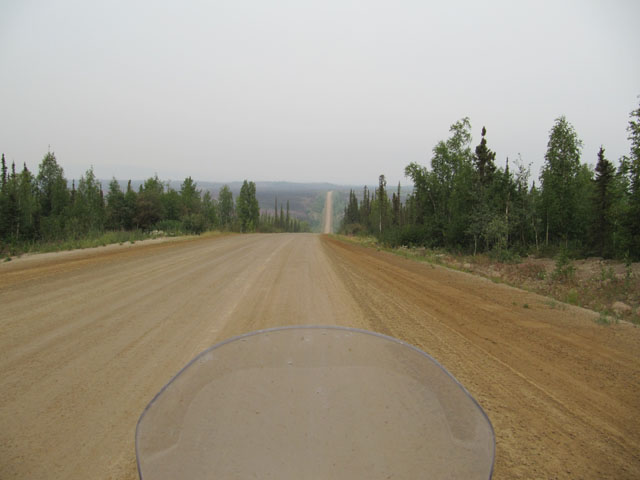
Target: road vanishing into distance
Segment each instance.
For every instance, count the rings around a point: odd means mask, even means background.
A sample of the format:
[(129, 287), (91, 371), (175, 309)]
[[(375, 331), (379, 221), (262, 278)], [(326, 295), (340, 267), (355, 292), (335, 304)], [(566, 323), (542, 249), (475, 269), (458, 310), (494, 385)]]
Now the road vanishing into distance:
[(323, 232), (325, 234), (329, 234), (333, 233), (333, 192), (329, 191), (326, 196), (323, 225), (324, 223)]
[(625, 323), (609, 326), (597, 325), (595, 313), (553, 302), (543, 297), (431, 264), (413, 262), (391, 254), (357, 246), (324, 234), (227, 234), (169, 241), (153, 241), (81, 251), (29, 256), (0, 265), (0, 479), (137, 479), (134, 443), (135, 424), (146, 405), (170, 378), (198, 353), (221, 340), (250, 331), (285, 325), (310, 324), (340, 325), (367, 329), (400, 338), (431, 354), (465, 386), (486, 411), (495, 429), (497, 445), (494, 479), (568, 478), (640, 479), (640, 329)]

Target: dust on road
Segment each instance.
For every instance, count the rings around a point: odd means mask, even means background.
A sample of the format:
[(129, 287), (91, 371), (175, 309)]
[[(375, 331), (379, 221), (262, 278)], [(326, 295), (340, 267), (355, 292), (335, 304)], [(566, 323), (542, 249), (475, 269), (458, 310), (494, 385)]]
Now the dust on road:
[(626, 324), (604, 327), (594, 324), (592, 313), (572, 307), (561, 307), (541, 297), (457, 272), (421, 264), (312, 234), (229, 236), (86, 252), (73, 255), (38, 257), (0, 265), (0, 454), (0, 478), (95, 478), (136, 479), (134, 433), (137, 418), (154, 394), (197, 353), (227, 337), (257, 329), (292, 324), (334, 324), (374, 330), (406, 340), (434, 356), (469, 389), (487, 412), (497, 433), (496, 478), (640, 478), (640, 330)]

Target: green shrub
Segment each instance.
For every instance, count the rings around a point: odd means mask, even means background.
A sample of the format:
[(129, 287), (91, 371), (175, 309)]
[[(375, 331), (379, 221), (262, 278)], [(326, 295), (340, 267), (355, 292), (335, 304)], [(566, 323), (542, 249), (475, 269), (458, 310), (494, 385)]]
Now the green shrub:
[(183, 234), (183, 225), (181, 221), (175, 220), (163, 220), (158, 222), (154, 225), (153, 230), (158, 232), (162, 232), (165, 234), (170, 236), (175, 235), (179, 235)]
[(569, 256), (566, 250), (562, 250), (556, 257), (555, 269), (552, 275), (553, 280), (562, 281), (566, 282), (574, 279), (575, 273), (575, 269)]
[(182, 227), (185, 232), (199, 235), (204, 232), (207, 228), (207, 222), (204, 216), (200, 214), (190, 214), (182, 217)]
[(571, 304), (574, 305), (579, 305), (579, 295), (577, 290), (575, 289), (571, 289), (567, 294), (566, 301)]

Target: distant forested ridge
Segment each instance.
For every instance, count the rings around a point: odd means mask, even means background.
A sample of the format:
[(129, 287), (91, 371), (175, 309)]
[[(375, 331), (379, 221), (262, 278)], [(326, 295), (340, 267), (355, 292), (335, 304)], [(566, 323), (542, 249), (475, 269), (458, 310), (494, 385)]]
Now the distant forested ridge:
[(470, 119), (464, 118), (450, 126), (450, 137), (437, 143), (433, 150), (430, 168), (414, 163), (405, 166), (405, 175), (413, 181), (413, 192), (402, 203), (399, 188), (390, 195), (385, 176), (380, 175), (378, 187), (373, 190), (365, 187), (361, 195), (351, 190), (344, 212), (340, 231), (349, 234), (373, 234), (388, 245), (419, 245), (473, 253), (488, 252), (503, 258), (533, 252), (552, 252), (560, 250), (583, 256), (595, 255), (607, 258), (624, 258), (635, 261), (640, 260), (640, 108), (631, 112), (627, 131), (631, 146), (629, 155), (620, 158), (617, 167), (607, 158), (604, 146), (593, 154), (595, 169), (582, 162), (582, 143), (574, 128), (564, 116), (557, 118), (550, 131), (545, 160), (538, 184), (530, 181), (530, 166), (523, 165), (520, 159), (500, 165), (496, 165), (496, 153), (489, 148), (487, 131), (483, 126), (480, 143), (473, 149)]
[(141, 183), (137, 189), (132, 188), (130, 180), (124, 190), (116, 179), (112, 180), (105, 191), (91, 168), (76, 182), (69, 183), (53, 152), (48, 152), (44, 157), (35, 175), (24, 165), (18, 172), (14, 162), (9, 168), (3, 153), (1, 161), (0, 198), (0, 253), (13, 246), (39, 242), (54, 242), (97, 235), (106, 231), (160, 231), (171, 234), (184, 233), (199, 234), (207, 230), (223, 230), (243, 232), (297, 232), (309, 230), (308, 224), (292, 217), (288, 208), (274, 214), (260, 213), (255, 182), (244, 180), (236, 199), (228, 186), (222, 186), (216, 199), (208, 192), (201, 191), (191, 177), (185, 178), (178, 191), (155, 176)]

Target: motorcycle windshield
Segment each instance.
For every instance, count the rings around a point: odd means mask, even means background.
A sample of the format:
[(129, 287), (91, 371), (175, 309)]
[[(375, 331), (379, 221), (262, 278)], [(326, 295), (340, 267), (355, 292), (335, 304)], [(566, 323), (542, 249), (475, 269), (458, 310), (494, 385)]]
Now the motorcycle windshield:
[(186, 366), (157, 394), (140, 417), (136, 431), (136, 452), (140, 478), (144, 480), (175, 479), (422, 479), (491, 479), (495, 449), (494, 433), (486, 414), (464, 388), (435, 360), (423, 352), (401, 341), (375, 333), (347, 328), (298, 326), (260, 331), (237, 337), (212, 347), (199, 355)]

